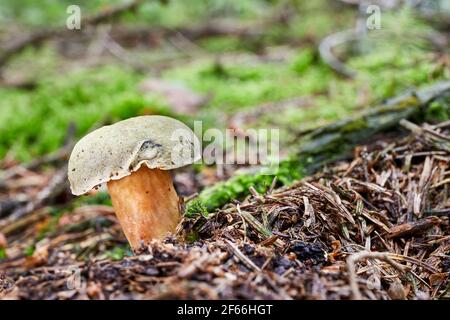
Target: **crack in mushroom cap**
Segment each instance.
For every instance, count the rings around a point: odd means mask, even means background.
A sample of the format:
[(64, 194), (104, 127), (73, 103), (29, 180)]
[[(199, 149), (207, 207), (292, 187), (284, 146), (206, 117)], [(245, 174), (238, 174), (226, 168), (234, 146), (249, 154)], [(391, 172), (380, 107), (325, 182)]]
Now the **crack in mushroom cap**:
[(70, 157), (68, 167), (68, 176), (72, 193), (76, 195), (81, 195), (102, 184), (111, 180), (117, 180), (129, 175), (140, 168), (143, 163), (150, 169), (172, 170), (195, 162), (201, 158), (200, 151), (200, 142), (191, 129), (178, 120), (163, 116), (140, 116), (121, 121), (98, 129), (86, 135), (75, 145)]

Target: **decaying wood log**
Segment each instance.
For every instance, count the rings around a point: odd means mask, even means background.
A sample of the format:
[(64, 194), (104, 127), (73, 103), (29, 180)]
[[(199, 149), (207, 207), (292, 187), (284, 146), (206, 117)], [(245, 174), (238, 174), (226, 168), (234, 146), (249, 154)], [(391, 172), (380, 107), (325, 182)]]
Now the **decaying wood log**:
[(430, 103), (441, 97), (450, 96), (450, 81), (445, 81), (422, 89), (404, 94), (390, 100), (379, 106), (369, 108), (364, 112), (353, 117), (338, 121), (317, 129), (301, 138), (294, 152), (297, 158), (301, 157), (310, 156), (314, 156), (314, 162), (307, 168), (313, 170), (327, 162), (334, 161), (340, 158), (351, 150), (358, 144), (364, 143), (378, 134), (384, 132), (391, 130), (396, 129), (402, 119), (414, 119), (419, 122), (423, 121), (425, 112)]

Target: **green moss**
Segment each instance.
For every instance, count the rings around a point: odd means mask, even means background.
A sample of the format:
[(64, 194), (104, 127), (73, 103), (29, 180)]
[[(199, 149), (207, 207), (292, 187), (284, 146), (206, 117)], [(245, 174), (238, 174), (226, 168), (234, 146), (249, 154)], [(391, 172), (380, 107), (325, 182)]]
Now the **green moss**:
[(186, 211), (186, 216), (191, 217), (198, 215), (201, 215), (207, 217), (208, 215), (208, 211), (206, 207), (201, 200), (197, 199), (193, 199), (190, 203), (189, 202)]
[(7, 257), (6, 249), (4, 248), (0, 248), (0, 260), (2, 259), (6, 259)]
[(231, 36), (220, 36), (214, 37), (204, 39), (199, 42), (200, 46), (205, 50), (212, 53), (221, 53), (240, 51), (250, 51), (255, 50), (255, 45), (247, 41), (243, 41), (237, 37)]
[[(324, 164), (334, 161), (347, 154), (355, 145), (364, 141), (385, 128), (391, 128), (397, 124), (400, 119), (412, 117), (421, 113), (422, 102), (416, 97), (424, 95), (431, 88), (427, 87), (417, 92), (417, 94), (401, 95), (375, 108), (375, 112), (368, 110), (356, 118), (337, 121), (303, 136), (295, 145), (289, 158), (282, 160), (275, 174), (281, 185), (287, 185), (300, 178), (305, 174), (309, 174), (313, 172)], [(210, 211), (220, 207), (234, 199), (240, 199), (249, 194), (248, 190), (251, 186), (261, 193), (265, 192), (273, 180), (273, 176), (264, 174), (260, 172), (253, 172), (234, 176), (227, 181), (219, 183), (201, 192), (197, 199)], [(435, 104), (435, 109), (440, 110), (442, 106)]]
[[(256, 107), (262, 104), (303, 96), (308, 102), (305, 106), (299, 107), (294, 105), (259, 117), (252, 123), (251, 127), (280, 127), (283, 147), (296, 140), (296, 132), (347, 116), (358, 109), (390, 97), (403, 90), (450, 77), (449, 72), (428, 55), (425, 45), (415, 46), (410, 43), (402, 44), (411, 30), (423, 35), (428, 29), (420, 23), (407, 10), (399, 13), (383, 15), (383, 32), (369, 32), (368, 40), (360, 44), (361, 49), (347, 59), (346, 63), (359, 73), (355, 80), (345, 80), (337, 76), (316, 57), (315, 45), (306, 43), (297, 51), (283, 51), (284, 61), (261, 61), (258, 55), (242, 54), (237, 60), (218, 64), (215, 58), (199, 58), (188, 64), (180, 65), (163, 72), (165, 78), (183, 82), (195, 91), (212, 95), (212, 100), (198, 113), (198, 118), (208, 123), (208, 127), (224, 128), (223, 113), (231, 114)], [(42, 64), (54, 66), (38, 72), (32, 68), (32, 73), (43, 75), (45, 79), (39, 83), (38, 89), (31, 92), (0, 89), (0, 103), (3, 111), (0, 115), (0, 159), (9, 151), (19, 160), (28, 161), (33, 157), (50, 152), (61, 146), (70, 122), (77, 124), (77, 137), (81, 137), (96, 122), (108, 116), (114, 121), (144, 113), (167, 113), (168, 109), (158, 97), (146, 96), (138, 92), (137, 85), (143, 77), (123, 67), (103, 67), (71, 73), (64, 76), (54, 75), (58, 69), (51, 63), (59, 57), (55, 52), (40, 49), (24, 52), (24, 60), (42, 60)], [(309, 12), (292, 21), (289, 28), (280, 28), (293, 37), (306, 36), (332, 32), (340, 25), (343, 29), (351, 20), (352, 10), (337, 18), (333, 9), (323, 0), (309, 3), (297, 2), (298, 10)], [(183, 19), (206, 14), (200, 10), (204, 0), (197, 0), (187, 6), (179, 0), (165, 6), (158, 3), (144, 5), (138, 15), (152, 17), (155, 24), (167, 22), (167, 25), (178, 25), (182, 21), (173, 13), (183, 9)], [(230, 15), (246, 19), (256, 18), (267, 13), (269, 8), (256, 1), (244, 5), (234, 1), (230, 4), (221, 3), (213, 5), (215, 13), (229, 10)], [(237, 37), (212, 37), (199, 43), (210, 52), (238, 51), (245, 50), (245, 42)], [(189, 117), (183, 117), (183, 121), (190, 122)], [(275, 38), (281, 30), (274, 30)], [(13, 70), (20, 66), (13, 63)], [(89, 7), (95, 9), (98, 3)]]
[(75, 123), (77, 130), (76, 134), (78, 138), (86, 133), (88, 129), (96, 123), (108, 117), (115, 121), (137, 115), (143, 110), (152, 109), (152, 104), (160, 108), (153, 100), (146, 99), (136, 88), (141, 78), (125, 70), (113, 67), (103, 67), (96, 69), (79, 71), (63, 76), (59, 76), (43, 80), (35, 91), (29, 92), (8, 89), (0, 89), (0, 99), (2, 107), (2, 112), (0, 116), (0, 158), (4, 156), (7, 151), (12, 151), (13, 155), (20, 160), (26, 161), (35, 156), (50, 152), (60, 147), (66, 135), (70, 123)]
[[(281, 131), (281, 143), (283, 147), (294, 143), (298, 132), (347, 116), (364, 107), (376, 104), (409, 89), (449, 78), (449, 72), (439, 66), (428, 52), (426, 46), (401, 45), (411, 30), (425, 35), (427, 28), (418, 23), (411, 13), (404, 11), (386, 17), (386, 24), (383, 24), (383, 33), (374, 31), (369, 33), (368, 40), (358, 44), (358, 49), (344, 62), (359, 73), (353, 80), (345, 80), (335, 75), (329, 67), (317, 59), (314, 46), (305, 46), (282, 62), (260, 62), (253, 56), (249, 55), (248, 59), (252, 63), (243, 63), (238, 60), (228, 63), (217, 64), (213, 59), (202, 59), (166, 72), (164, 76), (170, 79), (181, 80), (197, 91), (207, 94), (212, 93), (213, 98), (203, 111), (203, 115), (243, 112), (247, 109), (256, 108), (262, 104), (275, 102), (295, 97), (304, 97), (306, 102), (304, 106), (291, 105), (259, 116), (248, 126), (255, 127), (278, 127)], [(304, 4), (309, 10), (324, 9), (320, 4)], [(326, 16), (325, 20), (333, 21), (332, 25), (337, 23), (328, 17), (328, 10), (322, 10), (320, 16)], [(395, 24), (396, 18), (402, 23), (401, 34)], [(222, 127), (224, 122), (216, 122), (214, 127)], [(361, 122), (349, 125), (364, 126)], [(304, 3), (298, 5), (303, 8)]]
[(431, 122), (432, 123), (445, 121), (449, 119), (450, 117), (450, 101), (446, 103), (445, 101), (435, 101), (430, 104), (430, 105), (426, 110), (425, 119), (427, 122)]
[(302, 74), (313, 64), (315, 57), (314, 51), (310, 48), (303, 49), (293, 60), (292, 64), (292, 68), (296, 73), (301, 74)]
[(126, 256), (131, 256), (132, 254), (131, 249), (127, 246), (121, 247), (123, 246), (118, 246), (111, 250), (109, 250), (104, 253), (105, 257), (110, 259), (118, 261), (123, 259)]
[(205, 59), (165, 72), (164, 77), (175, 80), (184, 82), (196, 91), (208, 94), (212, 93), (212, 99), (205, 109), (205, 112), (213, 112), (217, 110), (227, 113), (232, 113), (267, 102), (273, 102), (309, 94), (319, 93), (325, 91), (330, 80), (334, 77), (330, 70), (322, 66), (305, 70), (301, 77), (291, 67), (291, 60), (286, 63), (267, 62), (263, 63), (245, 63), (237, 61), (232, 64), (218, 64), (215, 60)]
[(351, 121), (342, 128), (341, 131), (343, 133), (350, 132), (366, 128), (367, 126), (367, 124), (364, 118), (359, 118), (352, 121)]
[(199, 240), (200, 238), (200, 236), (198, 232), (194, 228), (189, 230), (188, 230), (184, 237), (185, 241), (191, 243), (192, 243)]
[(294, 0), (293, 3), (296, 4), (299, 13), (290, 23), (290, 27), (286, 31), (291, 37), (300, 38), (309, 38), (320, 39), (329, 34), (337, 31), (338, 30), (343, 30), (354, 27), (354, 17), (356, 13), (352, 8), (338, 10), (340, 14), (336, 14), (336, 9), (333, 4), (326, 0), (316, 0), (312, 1)]
[(75, 200), (75, 206), (90, 205), (98, 204), (103, 205), (112, 206), (111, 200), (109, 194), (106, 192), (98, 192), (93, 195), (83, 195), (79, 197)]
[(205, 210), (209, 213), (234, 199), (241, 199), (249, 193), (249, 188), (254, 187), (258, 192), (262, 193), (266, 192), (271, 185), (276, 175), (279, 185), (287, 185), (303, 176), (303, 166), (300, 161), (289, 158), (280, 162), (279, 166), (273, 174), (264, 174), (268, 171), (263, 170), (249, 174), (248, 173), (238, 174), (226, 181), (218, 183), (211, 187), (206, 189), (194, 200), (188, 203), (186, 213), (191, 216), (200, 212), (206, 216)]
[[(201, 21), (209, 14), (224, 12), (232, 13), (237, 16), (243, 18), (249, 18), (257, 16), (263, 8), (259, 5), (258, 1), (246, 1), (242, 4), (241, 1), (219, 1), (212, 4), (206, 0), (192, 0), (188, 2), (180, 0), (171, 0), (170, 3), (167, 1), (152, 1), (144, 2), (134, 14), (130, 12), (122, 15), (122, 21), (139, 25), (161, 25), (171, 27), (190, 24), (194, 21)], [(38, 2), (31, 0), (18, 0), (13, 2), (6, 0), (0, 0), (0, 6), (2, 10), (0, 17), (0, 23), (6, 24), (11, 22), (7, 18), (13, 16), (17, 22), (29, 26), (64, 26), (68, 15), (66, 11), (68, 6), (73, 4), (80, 5), (82, 16), (92, 14), (113, 6), (122, 4), (125, 1), (119, 0), (80, 0), (76, 2), (68, 0), (52, 1), (54, 0), (42, 0)]]
[(35, 250), (35, 245), (33, 245), (35, 244), (31, 245), (25, 248), (23, 252), (25, 256), (29, 257), (32, 256)]

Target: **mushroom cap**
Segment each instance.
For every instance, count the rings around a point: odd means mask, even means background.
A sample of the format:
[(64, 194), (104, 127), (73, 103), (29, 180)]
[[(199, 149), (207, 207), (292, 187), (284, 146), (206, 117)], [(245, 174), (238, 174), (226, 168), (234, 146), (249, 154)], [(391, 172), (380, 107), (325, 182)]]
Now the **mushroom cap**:
[(140, 168), (143, 163), (150, 169), (170, 170), (193, 163), (201, 158), (200, 151), (200, 142), (191, 129), (178, 120), (163, 116), (140, 116), (121, 121), (114, 124), (102, 127), (86, 135), (73, 148), (68, 165), (68, 177), (73, 195), (81, 195), (102, 184), (111, 180), (117, 180), (129, 175)]

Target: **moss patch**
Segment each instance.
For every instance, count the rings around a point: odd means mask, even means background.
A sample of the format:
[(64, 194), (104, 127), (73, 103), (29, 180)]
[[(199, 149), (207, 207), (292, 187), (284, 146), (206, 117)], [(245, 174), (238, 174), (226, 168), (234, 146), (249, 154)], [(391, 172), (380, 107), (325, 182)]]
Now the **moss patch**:
[(155, 100), (145, 98), (138, 90), (137, 85), (141, 78), (125, 69), (114, 67), (103, 67), (96, 69), (79, 71), (65, 76), (58, 76), (42, 81), (37, 89), (31, 92), (25, 92), (18, 90), (0, 89), (0, 99), (3, 111), (0, 117), (0, 159), (10, 150), (14, 156), (20, 160), (26, 161), (35, 156), (50, 152), (61, 146), (67, 133), (70, 123), (74, 123), (77, 129), (76, 136), (81, 138), (96, 122), (109, 118), (114, 121), (138, 115), (145, 110), (147, 111), (162, 109), (164, 107)]

